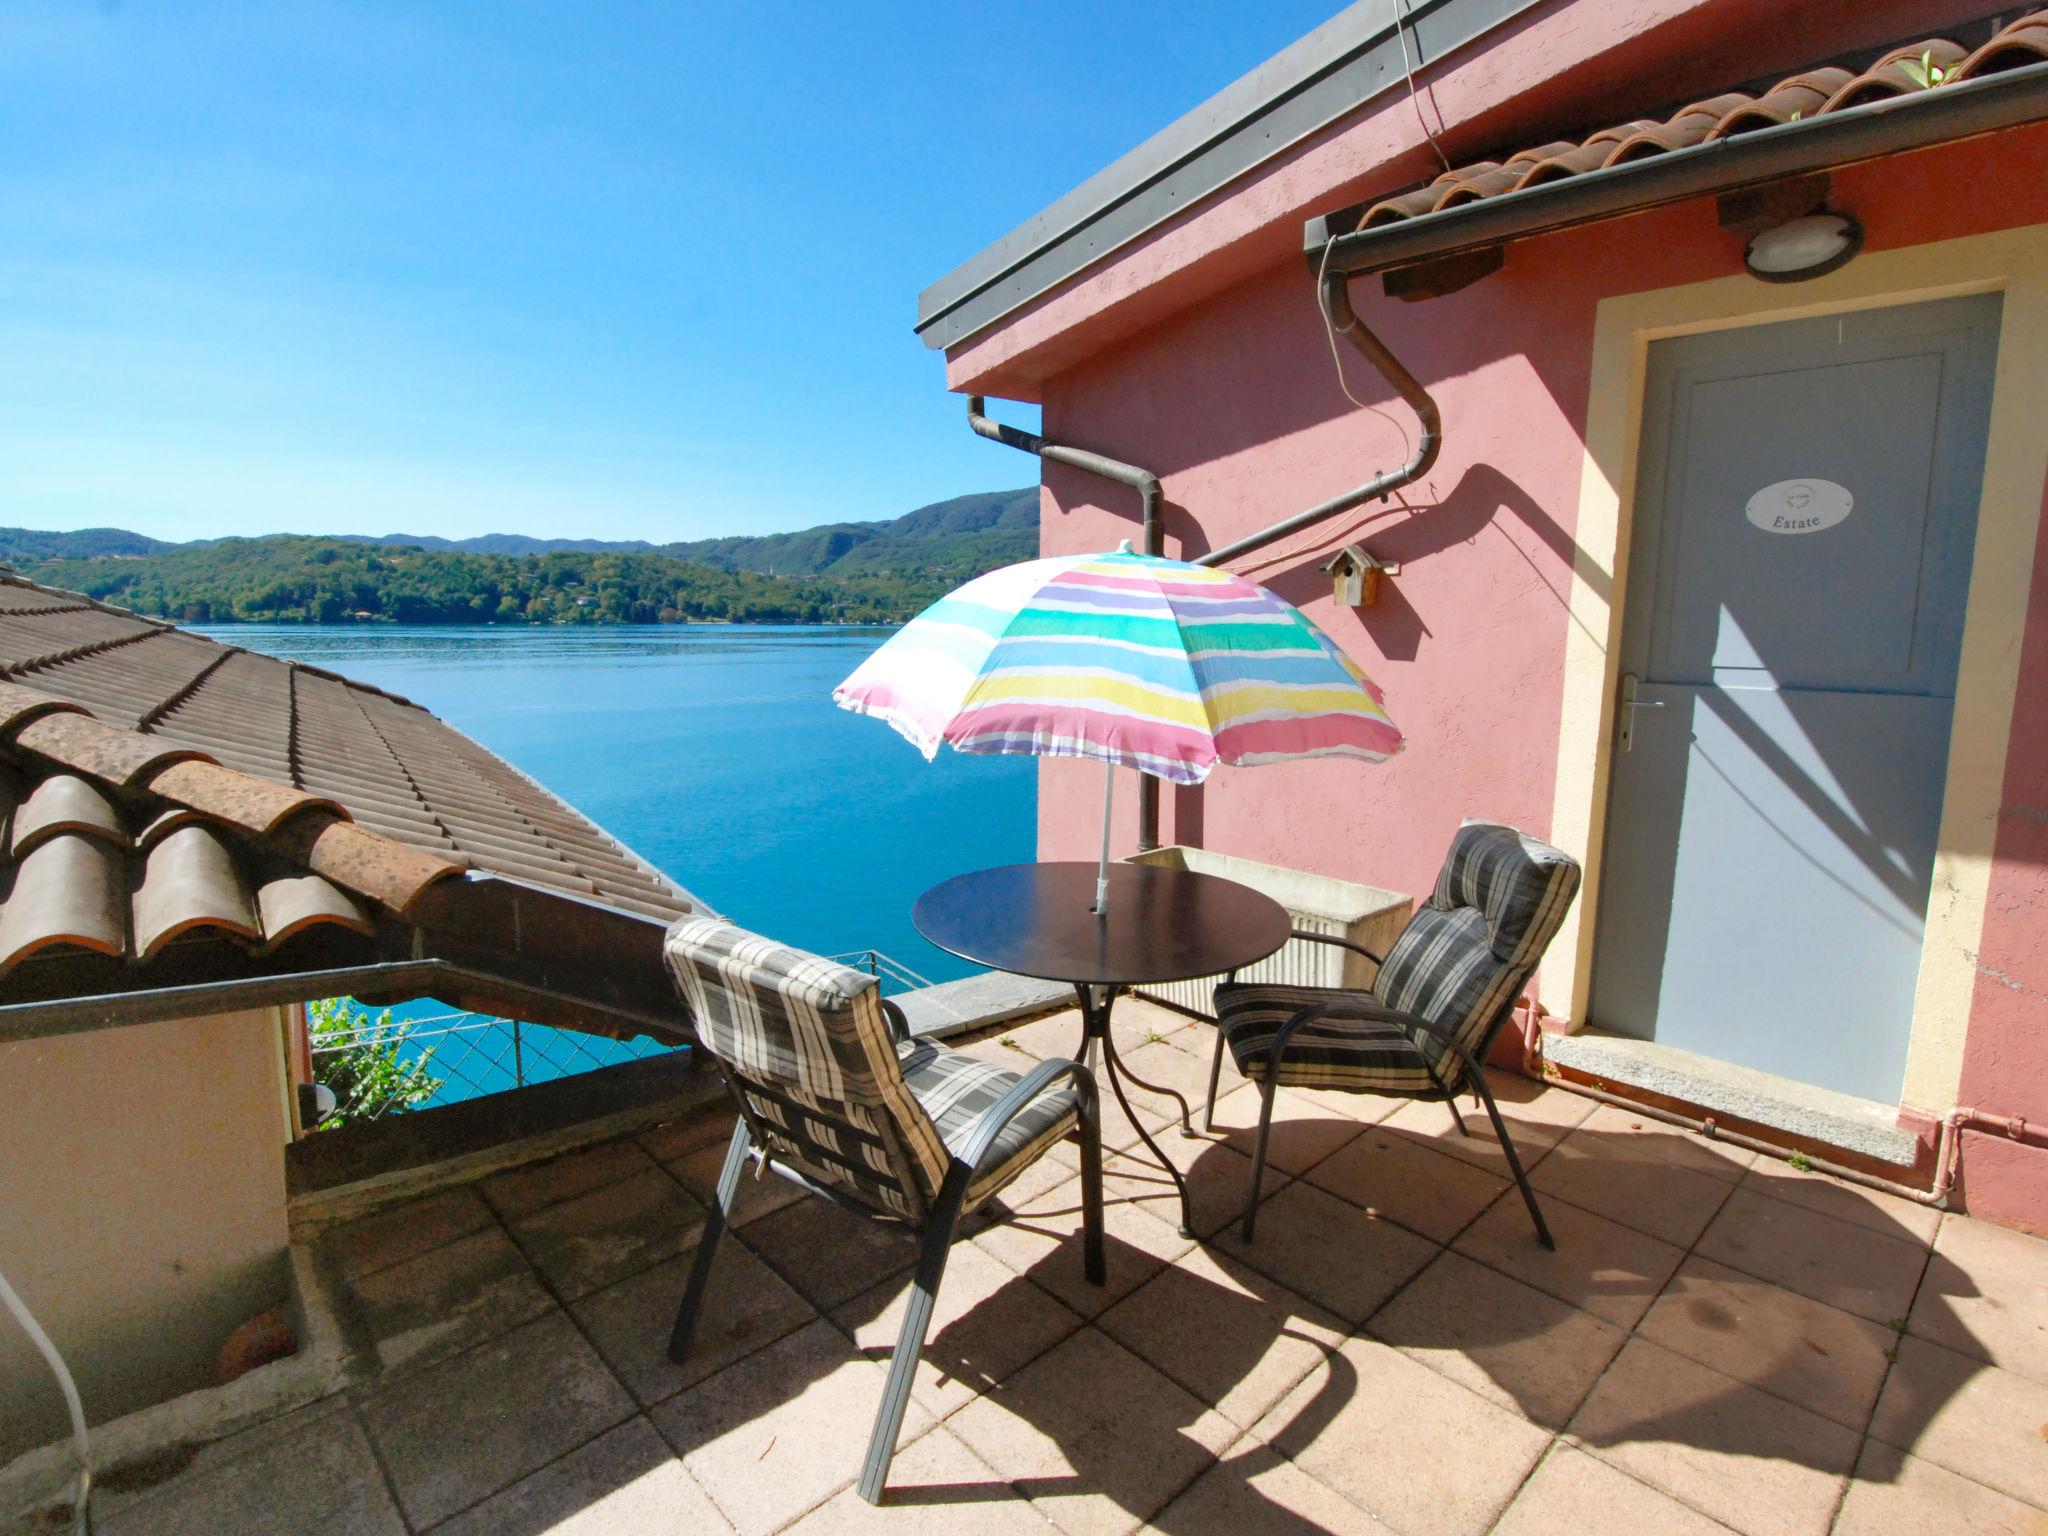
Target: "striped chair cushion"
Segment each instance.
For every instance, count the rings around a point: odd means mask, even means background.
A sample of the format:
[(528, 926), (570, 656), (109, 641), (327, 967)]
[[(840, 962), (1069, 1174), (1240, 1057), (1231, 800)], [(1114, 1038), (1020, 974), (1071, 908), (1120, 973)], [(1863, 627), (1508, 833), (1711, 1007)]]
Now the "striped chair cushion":
[[(937, 1192), (951, 1159), (943, 1135), (905, 1082), (895, 1041), (879, 1006), (877, 982), (862, 972), (774, 942), (715, 917), (691, 916), (670, 927), (665, 946), (667, 962), (702, 1043), (739, 1078), (750, 1104), (765, 1123), (787, 1133), (772, 1150), (809, 1176), (911, 1216)], [(901, 1170), (889, 1154), (890, 1132), (911, 1166)], [(915, 1194), (902, 1188), (906, 1170), (919, 1187)], [(820, 1148), (848, 1159), (821, 1157)]]
[[(1018, 1081), (1020, 1074), (930, 1041), (915, 1041), (901, 1047), (902, 1070), (907, 1085), (939, 1129), (949, 1151), (960, 1151), (973, 1133), (979, 1117)], [(1078, 1093), (1069, 1079), (1039, 1095), (1010, 1121), (985, 1156), (981, 1173), (970, 1183), (965, 1209), (972, 1210), (1004, 1187), (1054, 1143), (1073, 1132), (1078, 1124)]]
[(1282, 1025), (1302, 1009), (1316, 1002), (1343, 1000), (1350, 1018), (1313, 1021), (1291, 1035), (1277, 1079), (1282, 1085), (1414, 1095), (1432, 1095), (1437, 1089), (1424, 1058), (1399, 1025), (1390, 1020), (1377, 1024), (1355, 1018), (1359, 1012), (1381, 1013), (1369, 995), (1302, 986), (1229, 984), (1216, 988), (1217, 1019), (1241, 1074), (1254, 1081), (1264, 1081), (1271, 1041)]
[[(1260, 1077), (1266, 1068), (1251, 1042), (1271, 1039), (1285, 1019), (1314, 1001), (1346, 998), (1416, 1015), (1449, 1032), (1477, 1059), (1554, 936), (1579, 887), (1579, 864), (1561, 851), (1500, 824), (1467, 820), (1458, 831), (1429, 902), (1418, 909), (1379, 970), (1370, 993), (1254, 985), (1227, 985), (1216, 989), (1218, 1015), (1241, 1071)], [(1448, 1091), (1456, 1091), (1465, 1074), (1463, 1063), (1441, 1040), (1418, 1032), (1396, 1042), (1386, 1026), (1329, 1021), (1307, 1025), (1290, 1039), (1279, 1080), (1285, 1085), (1371, 1088), (1383, 1092), (1433, 1093), (1432, 1068)]]

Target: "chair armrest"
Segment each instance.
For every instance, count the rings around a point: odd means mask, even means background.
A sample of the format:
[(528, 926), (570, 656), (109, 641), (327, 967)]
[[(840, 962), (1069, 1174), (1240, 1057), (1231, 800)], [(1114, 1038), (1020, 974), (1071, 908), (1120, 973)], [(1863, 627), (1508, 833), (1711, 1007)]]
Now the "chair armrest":
[(877, 997), (881, 1009), (891, 1026), (895, 1039), (900, 1042), (909, 1042), (913, 1037), (907, 1016), (898, 1004), (891, 999)]
[(1353, 941), (1294, 927), (1290, 932), (1293, 938), (1304, 941), (1345, 948), (1373, 961), (1376, 965), (1384, 964), (1384, 957)]
[(955, 1161), (966, 1165), (974, 1173), (980, 1173), (982, 1160), (1012, 1119), (1062, 1078), (1073, 1077), (1085, 1100), (1093, 1100), (1096, 1091), (1093, 1073), (1079, 1061), (1054, 1058), (1043, 1061), (977, 1117), (967, 1142), (955, 1156)]

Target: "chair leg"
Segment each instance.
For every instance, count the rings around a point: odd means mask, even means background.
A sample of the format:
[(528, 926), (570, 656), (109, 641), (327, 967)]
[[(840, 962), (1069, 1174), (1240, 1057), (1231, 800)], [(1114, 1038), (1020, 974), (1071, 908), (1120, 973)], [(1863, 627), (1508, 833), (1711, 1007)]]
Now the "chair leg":
[(1225, 1027), (1219, 1019), (1216, 1028), (1216, 1040), (1209, 1079), (1204, 1124), (1204, 1132), (1213, 1132), (1213, 1120), (1220, 1077), (1220, 1070), (1226, 1043)]
[(1099, 1286), (1105, 1283), (1103, 1199), (1103, 1172), (1099, 1102), (1092, 1092), (1083, 1095), (1080, 1110), (1081, 1170), (1084, 1237), (1084, 1275), (1089, 1284)]
[(1473, 1070), (1471, 1074), (1477, 1095), (1481, 1098), (1526, 1205), (1540, 1243), (1547, 1249), (1555, 1250), (1555, 1243), (1541, 1212), (1516, 1148), (1481, 1072)]
[(904, 1318), (858, 1484), (858, 1495), (870, 1504), (879, 1504), (895, 1452), (898, 1436), (958, 1220), (958, 1202), (938, 1213), (925, 1235)]
[(1460, 1136), (1470, 1138), (1471, 1133), (1458, 1109), (1454, 1099), (1448, 1097), (1445, 1102)]
[(1276, 1073), (1270, 1070), (1261, 1086), (1261, 1108), (1247, 1200), (1241, 1228), (1241, 1239), (1247, 1246), (1253, 1241), (1257, 1210), (1260, 1203), (1262, 1181), (1270, 1133), (1270, 1124), (1277, 1092)]
[(752, 1144), (746, 1121), (737, 1122), (713, 1200), (709, 1206), (690, 1274), (668, 1346), (669, 1360), (680, 1365), (686, 1358), (717, 1250), (736, 1196), (739, 1178)]

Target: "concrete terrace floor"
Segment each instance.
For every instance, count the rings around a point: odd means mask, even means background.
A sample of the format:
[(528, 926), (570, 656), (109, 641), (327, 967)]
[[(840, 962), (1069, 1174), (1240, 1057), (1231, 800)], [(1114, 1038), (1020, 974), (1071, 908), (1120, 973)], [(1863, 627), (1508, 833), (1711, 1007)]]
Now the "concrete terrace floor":
[[(1497, 1084), (1559, 1243), (1541, 1251), (1490, 1139), (1459, 1140), (1443, 1107), (1359, 1096), (1286, 1094), (1256, 1246), (1235, 1242), (1255, 1097), (1227, 1065), (1217, 1136), (1162, 1143), (1190, 1173), (1204, 1244), (1176, 1237), (1165, 1183), (1120, 1156), (1110, 1159), (1108, 1285), (1097, 1292), (1080, 1279), (1076, 1155), (1064, 1147), (1009, 1194), (1013, 1216), (956, 1247), (883, 1509), (851, 1492), (896, 1330), (913, 1244), (774, 1179), (747, 1180), (689, 1365), (669, 1365), (662, 1349), (730, 1120), (683, 1122), (382, 1212), (324, 1240), (377, 1373), (346, 1393), (207, 1448), (169, 1480), (96, 1498), (101, 1536), (149, 1532), (620, 1536), (792, 1532), (1306, 1533), (1805, 1532), (2048, 1532), (2048, 1244), (1838, 1184), (1513, 1077)], [(1206, 1079), (1210, 1028), (1127, 998), (1116, 1015), (1130, 1067), (1195, 1097)], [(971, 1047), (1008, 1063), (1072, 1051), (1079, 1025), (1069, 1012)], [(1110, 1144), (1129, 1145), (1130, 1125), (1112, 1114)]]

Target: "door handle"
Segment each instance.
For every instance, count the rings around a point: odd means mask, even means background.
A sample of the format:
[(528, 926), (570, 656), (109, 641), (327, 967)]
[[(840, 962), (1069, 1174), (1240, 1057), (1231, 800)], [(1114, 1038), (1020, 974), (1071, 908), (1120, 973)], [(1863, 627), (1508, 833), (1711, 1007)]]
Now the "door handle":
[(1632, 751), (1636, 711), (1642, 709), (1663, 709), (1667, 707), (1665, 701), (1638, 698), (1639, 679), (1635, 673), (1624, 673), (1622, 677), (1619, 716), (1618, 749), (1624, 753)]

